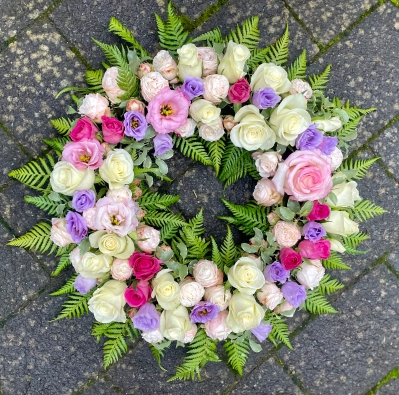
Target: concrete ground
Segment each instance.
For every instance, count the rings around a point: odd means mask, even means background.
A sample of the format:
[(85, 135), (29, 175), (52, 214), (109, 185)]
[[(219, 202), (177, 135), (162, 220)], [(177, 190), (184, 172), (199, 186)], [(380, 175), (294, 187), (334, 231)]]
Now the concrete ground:
[[(4, 246), (8, 240), (25, 232), (45, 215), (23, 201), (24, 195), (35, 193), (8, 178), (8, 173), (46, 150), (42, 140), (55, 134), (49, 122), (51, 118), (64, 116), (69, 99), (67, 95), (55, 101), (55, 94), (65, 86), (82, 85), (86, 68), (99, 67), (103, 58), (91, 37), (107, 42), (117, 42), (107, 31), (108, 18), (115, 16), (134, 32), (139, 41), (153, 53), (157, 50), (154, 11), (165, 17), (166, 2), (162, 0), (0, 0), (0, 194), (0, 226), (1, 230), (0, 265), (0, 394), (53, 395), (180, 394), (207, 394), (364, 395), (368, 394), (395, 395), (399, 394), (399, 252), (397, 248), (399, 224), (398, 152), (399, 86), (399, 9), (390, 0), (249, 0), (175, 0), (176, 5), (195, 35), (219, 25), (224, 34), (237, 23), (252, 15), (259, 15), (263, 44), (272, 43), (281, 35), (287, 22), (291, 33), (290, 58), (294, 59), (304, 47), (308, 51), (311, 72), (319, 72), (328, 64), (334, 64), (328, 94), (347, 99), (359, 107), (376, 107), (377, 111), (367, 116), (361, 125), (352, 155), (363, 158), (382, 157), (360, 184), (361, 195), (384, 207), (389, 213), (368, 222), (361, 227), (372, 235), (366, 246), (371, 249), (367, 255), (347, 258), (353, 271), (331, 273), (345, 284), (345, 288), (331, 298), (333, 306), (340, 311), (337, 315), (315, 317), (302, 312), (289, 322), (294, 350), (266, 345), (260, 354), (252, 354), (242, 377), (234, 375), (223, 363), (206, 365), (202, 382), (166, 382), (184, 355), (181, 348), (167, 352), (164, 362), (165, 373), (159, 369), (146, 344), (137, 342), (123, 359), (106, 371), (102, 370), (102, 348), (90, 334), (92, 315), (80, 319), (50, 322), (60, 310), (63, 299), (50, 297), (70, 272), (56, 278), (49, 277), (56, 264), (56, 259)], [(213, 170), (191, 162), (177, 155), (171, 169), (175, 181), (166, 189), (183, 195), (179, 208), (190, 217), (204, 205), (208, 233), (224, 234), (224, 224), (213, 217), (224, 212), (219, 199), (222, 195), (235, 202), (242, 202), (249, 198), (252, 186), (251, 180), (240, 180), (240, 188), (223, 189), (211, 174)], [(245, 195), (236, 191), (247, 190)]]

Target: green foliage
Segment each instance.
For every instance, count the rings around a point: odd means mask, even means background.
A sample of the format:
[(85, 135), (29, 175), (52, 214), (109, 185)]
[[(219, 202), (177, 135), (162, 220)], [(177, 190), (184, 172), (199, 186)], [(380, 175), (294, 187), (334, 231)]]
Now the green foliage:
[(338, 254), (337, 252), (333, 251), (332, 250), (328, 259), (322, 261), (323, 266), (327, 269), (346, 270), (351, 270), (351, 268), (345, 264), (344, 263), (342, 259)]
[(355, 202), (354, 207), (346, 210), (349, 214), (352, 219), (357, 219), (360, 223), (367, 220), (383, 214), (388, 211), (368, 200), (360, 200)]
[(213, 163), (206, 150), (203, 144), (199, 139), (196, 133), (194, 136), (187, 138), (183, 138), (176, 136), (178, 135), (173, 136), (173, 146), (178, 149), (179, 149), (182, 154), (196, 161), (198, 161), (208, 166), (213, 164)]
[(168, 208), (171, 205), (179, 201), (180, 197), (176, 195), (161, 194), (152, 192), (144, 188), (142, 196), (138, 200), (140, 207), (144, 210), (155, 210), (159, 209), (164, 210)]
[(9, 174), (10, 177), (12, 177), (34, 189), (40, 191), (47, 190), (44, 187), (47, 183), (49, 181), (50, 175), (54, 166), (54, 160), (51, 155), (48, 154), (43, 157), (39, 157), (38, 160), (33, 160), (19, 169), (12, 170)]
[(365, 159), (357, 159), (359, 160), (348, 159), (343, 162), (339, 168), (338, 171), (347, 170), (356, 170), (357, 172), (355, 176), (350, 178), (352, 178), (356, 180), (359, 180), (366, 176), (368, 170), (371, 166), (373, 163), (379, 159), (379, 157), (375, 157), (377, 158)]
[(343, 236), (342, 242), (345, 248), (347, 253), (356, 255), (359, 254), (364, 254), (368, 251), (360, 251), (356, 249), (359, 244), (364, 241), (370, 238), (370, 235), (363, 232), (358, 232), (351, 235), (344, 237)]
[(60, 258), (59, 262), (56, 269), (51, 273), (51, 276), (56, 276), (58, 275), (70, 265), (71, 263), (69, 256), (69, 252), (65, 252), (67, 253), (62, 254)]
[(47, 196), (29, 196), (25, 195), (24, 200), (28, 203), (32, 204), (51, 215), (55, 215), (57, 212), (57, 207), (60, 203), (61, 202), (56, 202), (52, 200)]
[(71, 126), (73, 121), (67, 118), (57, 118), (59, 119), (54, 119), (50, 120), (51, 123), (58, 133), (64, 136), (68, 135), (69, 134), (71, 130)]
[(323, 93), (326, 88), (327, 84), (329, 80), (331, 65), (328, 65), (324, 71), (319, 75), (314, 74), (312, 77), (309, 77), (310, 84), (313, 91), (318, 91), (322, 93)]
[(166, 225), (183, 226), (187, 225), (184, 221), (180, 219), (180, 216), (174, 214), (169, 212), (149, 211), (148, 211), (145, 216), (145, 220), (146, 224), (160, 228)]
[(245, 45), (249, 50), (254, 50), (257, 46), (259, 42), (259, 34), (258, 25), (259, 19), (258, 15), (253, 17), (249, 18), (242, 23), (241, 28), (238, 24), (235, 30), (231, 30), (227, 37), (225, 41), (227, 42), (231, 40), (236, 43)]
[(260, 49), (256, 49), (252, 51), (251, 56), (248, 60), (247, 63), (248, 68), (250, 71), (254, 71), (259, 64), (267, 62), (268, 56), (270, 52), (270, 47), (265, 47), (267, 48)]
[(167, 370), (163, 368), (161, 364), (161, 361), (164, 356), (164, 354), (162, 350), (155, 347), (150, 343), (148, 343), (150, 349), (152, 354), (157, 362), (161, 370), (165, 371)]
[(213, 237), (211, 235), (212, 254), (212, 261), (217, 265), (219, 269), (223, 269), (223, 267), (222, 256), (220, 252), (217, 244)]
[(244, 367), (247, 359), (250, 352), (250, 347), (248, 343), (248, 339), (246, 339), (242, 342), (232, 342), (230, 339), (224, 342), (223, 346), (226, 352), (228, 358), (228, 362), (233, 369), (237, 371), (241, 376), (243, 372), (243, 367)]
[(340, 289), (344, 288), (344, 285), (337, 280), (335, 279), (331, 279), (329, 274), (326, 274), (319, 283), (318, 290), (321, 294), (325, 295), (325, 294), (329, 295), (339, 290)]
[(289, 330), (287, 324), (285, 323), (286, 319), (279, 315), (273, 315), (274, 314), (270, 313), (266, 314), (266, 320), (268, 320), (272, 326), (272, 330), (268, 337), (268, 338), (276, 347), (279, 341), (286, 345), (289, 349), (293, 349), (289, 339)]
[(298, 78), (299, 79), (305, 79), (306, 77), (306, 72), (307, 68), (306, 61), (306, 50), (303, 50), (303, 51), (299, 57), (292, 63), (288, 69), (288, 79), (291, 80)]
[(233, 266), (237, 260), (238, 254), (237, 248), (234, 241), (233, 236), (233, 235), (229, 226), (227, 226), (227, 233), (225, 238), (220, 248), (220, 257), (222, 267), (226, 266), (229, 267)]
[(58, 156), (61, 156), (62, 152), (64, 147), (67, 143), (73, 141), (68, 137), (60, 137), (62, 138), (47, 139), (43, 139), (43, 140), (47, 145), (53, 149)]
[(87, 70), (86, 73), (85, 77), (87, 84), (92, 86), (96, 88), (102, 89), (102, 81), (104, 74), (103, 70), (99, 69), (101, 70)]
[(59, 295), (71, 293), (76, 292), (76, 290), (74, 286), (74, 282), (77, 276), (77, 274), (75, 274), (58, 290), (50, 294), (52, 296), (59, 296)]
[(289, 35), (288, 25), (287, 24), (285, 31), (281, 37), (277, 41), (274, 45), (269, 47), (269, 51), (266, 55), (266, 61), (274, 63), (278, 65), (282, 65), (287, 62), (288, 57), (288, 53)]
[(188, 253), (187, 258), (190, 259), (201, 259), (205, 257), (209, 251), (209, 246), (210, 242), (208, 242), (202, 237), (196, 235), (193, 231), (191, 227), (187, 226), (182, 229), (180, 233), (182, 240), (188, 249)]
[(189, 350), (181, 365), (177, 368), (176, 375), (170, 378), (167, 382), (173, 381), (177, 379), (182, 380), (187, 380), (191, 379), (193, 380), (197, 377), (201, 380), (200, 369), (208, 362), (218, 362), (220, 361), (216, 353), (216, 342), (208, 337), (202, 328), (198, 330), (198, 331), (193, 341), (188, 346)]
[(160, 236), (163, 242), (164, 241), (165, 242), (172, 239), (176, 236), (179, 229), (180, 229), (181, 225), (173, 223), (170, 223), (163, 226), (160, 231)]
[(216, 141), (210, 142), (205, 142), (205, 146), (207, 147), (210, 158), (213, 162), (213, 166), (215, 169), (216, 176), (218, 176), (222, 162), (222, 158), (225, 151), (226, 142), (224, 136), (222, 138)]
[(223, 43), (223, 38), (220, 30), (218, 27), (210, 31), (200, 35), (200, 36), (192, 40), (194, 43), (196, 42), (205, 41), (206, 39), (208, 47), (209, 46), (211, 46), (215, 43)]
[(197, 215), (191, 219), (190, 219), (188, 224), (192, 231), (196, 236), (201, 236), (204, 232), (204, 223), (203, 208), (201, 208)]
[(57, 320), (64, 318), (75, 318), (79, 317), (88, 312), (88, 301), (91, 297), (95, 289), (95, 288), (88, 293), (83, 295), (77, 292), (73, 292), (68, 295), (69, 299), (64, 302), (62, 312), (54, 319)]
[(334, 309), (324, 295), (320, 291), (318, 287), (313, 290), (307, 291), (307, 298), (304, 303), (304, 308), (310, 312), (314, 314), (328, 314), (337, 313), (337, 310)]

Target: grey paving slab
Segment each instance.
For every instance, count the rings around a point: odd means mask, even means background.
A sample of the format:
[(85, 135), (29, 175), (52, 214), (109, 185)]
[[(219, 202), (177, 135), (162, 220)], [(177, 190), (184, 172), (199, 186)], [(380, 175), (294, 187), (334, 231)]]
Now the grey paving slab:
[(278, 355), (291, 372), (302, 382), (309, 394), (340, 394), (363, 395), (378, 382), (399, 363), (399, 341), (397, 337), (397, 316), (399, 312), (399, 301), (398, 296), (399, 281), (384, 265), (380, 265), (362, 279), (351, 289), (346, 292), (333, 304), (339, 310), (339, 314), (322, 316), (318, 317), (305, 328), (293, 341), (294, 351), (283, 349), (279, 350)]
[(64, 116), (67, 107), (70, 103), (66, 94), (61, 99), (55, 100), (56, 95), (64, 86), (79, 85), (83, 78), (84, 72), (82, 64), (69, 49), (55, 29), (48, 23), (40, 21), (31, 27), (16, 41), (12, 43), (0, 54), (0, 77), (3, 82), (0, 88), (0, 95), (2, 99), (0, 103), (0, 119), (29, 152), (36, 156), (45, 146), (41, 139), (56, 135), (49, 122), (51, 118)]
[(399, 273), (399, 249), (395, 249), (391, 254), (389, 254), (388, 258), (388, 262), (393, 266), (395, 270)]
[(113, 389), (115, 388), (112, 383), (108, 380), (103, 380), (105, 379), (101, 378), (99, 380), (94, 383), (83, 392), (81, 392), (81, 395), (115, 395), (120, 394), (119, 389)]
[(209, 7), (217, 3), (217, 0), (175, 0), (173, 2), (179, 11), (183, 14), (187, 15), (192, 20), (197, 18)]
[(390, 381), (380, 389), (377, 391), (376, 395), (397, 395), (399, 392), (399, 379), (395, 379)]

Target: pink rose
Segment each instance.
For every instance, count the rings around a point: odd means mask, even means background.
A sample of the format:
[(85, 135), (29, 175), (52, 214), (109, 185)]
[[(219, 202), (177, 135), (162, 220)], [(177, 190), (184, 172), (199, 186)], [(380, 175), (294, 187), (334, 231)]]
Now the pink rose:
[(311, 211), (307, 217), (308, 221), (317, 221), (325, 219), (329, 217), (331, 211), (329, 206), (325, 204), (320, 204), (317, 200), (313, 202), (313, 206)]
[(126, 289), (124, 295), (126, 301), (128, 305), (135, 308), (139, 308), (147, 302), (151, 298), (151, 294), (152, 290), (148, 282), (140, 280), (137, 284), (135, 289), (131, 286)]
[(65, 218), (52, 218), (52, 226), (51, 230), (50, 239), (55, 244), (60, 247), (64, 247), (74, 242), (71, 236), (66, 229), (66, 222)]
[(278, 169), (273, 179), (277, 189), (281, 194), (286, 193), (296, 200), (301, 201), (316, 200), (326, 197), (331, 191), (332, 187), (331, 168), (330, 164), (319, 155), (313, 151), (305, 150), (304, 151), (298, 150), (288, 156), (284, 162), (279, 164)]
[(92, 140), (96, 138), (94, 133), (98, 132), (98, 130), (91, 120), (85, 117), (83, 117), (77, 121), (76, 125), (72, 130), (69, 135), (74, 142), (78, 142), (82, 140), (87, 139)]
[(299, 266), (302, 262), (302, 256), (294, 250), (290, 248), (283, 248), (280, 253), (280, 254), (279, 258), (281, 263), (285, 270), (292, 270)]
[(118, 67), (110, 67), (105, 71), (102, 81), (102, 86), (109, 99), (113, 103), (119, 103), (122, 101), (118, 98), (127, 92), (123, 90), (117, 85), (118, 71)]
[(190, 330), (185, 333), (185, 336), (183, 340), (183, 343), (189, 343), (193, 341), (197, 333), (197, 325), (193, 324)]
[(301, 232), (298, 226), (293, 223), (282, 221), (278, 221), (272, 230), (275, 240), (279, 245), (281, 247), (291, 247), (295, 245), (301, 238)]
[(283, 295), (280, 289), (275, 284), (270, 282), (266, 282), (265, 284), (257, 294), (256, 296), (259, 302), (268, 308), (268, 309), (273, 310), (283, 299)]
[(144, 103), (137, 99), (131, 99), (127, 102), (126, 107), (126, 111), (128, 112), (137, 111), (144, 115), (145, 106)]
[(169, 87), (169, 81), (163, 78), (161, 74), (157, 72), (150, 72), (142, 77), (141, 82), (140, 80), (141, 93), (144, 99), (149, 102), (158, 95), (159, 92), (166, 87)]
[(275, 175), (275, 171), (280, 160), (281, 160), (281, 156), (278, 152), (271, 151), (263, 153), (256, 152), (251, 155), (255, 160), (255, 165), (258, 171), (260, 176), (264, 178), (270, 177)]
[(104, 149), (101, 145), (99, 141), (95, 139), (96, 140), (82, 140), (79, 142), (71, 142), (66, 144), (63, 149), (62, 156), (62, 160), (71, 163), (76, 169), (81, 170), (89, 169), (93, 170), (98, 169), (101, 165), (103, 161)]
[(324, 239), (320, 239), (319, 241), (313, 242), (309, 240), (304, 240), (300, 242), (298, 246), (299, 252), (302, 257), (310, 259), (323, 259), (321, 260), (327, 259), (330, 255), (330, 251), (331, 245), (330, 241)]
[(217, 55), (215, 51), (212, 47), (198, 47), (198, 58), (203, 61), (202, 62), (203, 65), (202, 76), (205, 77), (212, 74), (216, 74), (217, 71), (218, 61)]
[(151, 72), (153, 72), (153, 67), (150, 63), (146, 62), (144, 62), (140, 64), (136, 73), (136, 74), (139, 79), (142, 79), (143, 77)]
[(138, 241), (137, 239), (136, 243), (143, 252), (150, 253), (155, 251), (160, 241), (160, 232), (154, 228), (146, 225), (142, 225), (137, 228)]
[(169, 52), (165, 50), (160, 50), (156, 55), (153, 60), (154, 71), (159, 72), (166, 80), (170, 81), (177, 77), (177, 65), (175, 61), (169, 53)]
[(204, 287), (209, 287), (220, 284), (220, 279), (223, 283), (223, 274), (213, 261), (206, 260), (201, 258), (193, 267), (193, 274), (196, 281)]
[(116, 144), (120, 142), (123, 138), (124, 134), (124, 127), (122, 122), (115, 118), (108, 117), (103, 115), (102, 120), (102, 129), (104, 140), (108, 143), (112, 144)]
[(227, 317), (229, 313), (225, 310), (218, 313), (217, 317), (213, 319), (206, 322), (205, 325), (205, 331), (208, 337), (214, 340), (218, 340), (220, 341), (225, 340), (232, 331), (227, 325)]
[(123, 281), (130, 279), (132, 277), (133, 271), (129, 264), (129, 260), (125, 259), (121, 259), (117, 258), (112, 262), (111, 271), (112, 278), (116, 280)]
[(223, 120), (223, 124), (224, 128), (228, 131), (232, 131), (230, 130), (239, 123), (238, 122), (234, 122), (234, 116), (230, 115), (226, 115)]
[(190, 137), (194, 134), (196, 126), (197, 126), (195, 121), (191, 118), (187, 118), (186, 123), (183, 125), (177, 128), (174, 132), (176, 134), (180, 137), (182, 137), (186, 138)]
[(307, 82), (300, 79), (295, 79), (291, 81), (291, 86), (290, 91), (289, 91), (291, 95), (296, 94), (303, 94), (304, 98), (308, 100), (312, 97), (313, 92), (310, 85)]
[(203, 81), (204, 83), (204, 91), (203, 98), (215, 104), (219, 104), (222, 100), (226, 98), (228, 93), (229, 87), (230, 86), (227, 77), (217, 74), (206, 76)]
[(271, 206), (277, 203), (281, 200), (283, 196), (278, 192), (272, 180), (266, 178), (262, 178), (262, 179), (258, 181), (254, 191), (253, 195), (255, 199), (259, 205), (267, 206)]
[(85, 220), (86, 220), (88, 228), (94, 230), (99, 230), (94, 227), (94, 222), (96, 214), (96, 208), (94, 207), (83, 211), (82, 215)]
[(135, 277), (144, 281), (147, 281), (154, 277), (155, 274), (160, 271), (161, 267), (160, 265), (162, 261), (157, 259), (153, 256), (135, 251), (129, 259), (129, 263), (133, 270)]
[(220, 116), (219, 119), (213, 124), (208, 124), (200, 122), (198, 126), (198, 133), (200, 137), (207, 141), (216, 141), (222, 138), (225, 132), (223, 126), (222, 118)]
[(188, 116), (188, 112), (190, 104), (190, 101), (186, 99), (182, 92), (175, 90), (171, 90), (168, 88), (163, 88), (155, 98), (148, 103), (148, 113), (146, 117), (147, 121), (151, 124), (157, 133), (162, 134), (166, 134), (175, 130), (186, 123)]
[(102, 123), (101, 117), (105, 115), (108, 116), (110, 115), (110, 110), (108, 100), (104, 97), (97, 93), (92, 93), (85, 96), (81, 105), (78, 110), (79, 114), (85, 115), (93, 120), (98, 123)]
[(229, 100), (233, 103), (243, 103), (250, 99), (250, 95), (251, 89), (250, 85), (246, 79), (245, 78), (241, 78), (229, 88), (228, 95)]
[[(231, 298), (231, 293), (229, 288), (225, 290), (223, 285), (215, 285), (217, 286), (213, 286), (206, 288), (204, 298), (204, 300), (212, 303), (220, 307), (220, 311), (226, 310), (229, 304), (229, 302)], [(223, 283), (223, 278), (222, 281)]]

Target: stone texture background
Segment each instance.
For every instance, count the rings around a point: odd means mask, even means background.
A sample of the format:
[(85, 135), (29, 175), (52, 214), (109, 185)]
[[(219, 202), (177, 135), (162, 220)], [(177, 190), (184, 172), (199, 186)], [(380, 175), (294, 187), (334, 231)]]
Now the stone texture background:
[[(1, 171), (0, 176), (0, 249), (2, 286), (0, 292), (0, 395), (62, 395), (173, 394), (186, 393), (199, 394), (374, 395), (397, 395), (399, 390), (398, 370), (399, 364), (399, 250), (397, 246), (399, 226), (399, 191), (396, 172), (399, 168), (397, 161), (399, 112), (397, 66), (399, 62), (399, 9), (390, 0), (271, 0), (242, 2), (237, 0), (175, 0), (176, 8), (191, 21), (194, 35), (217, 26), (225, 32), (251, 15), (260, 15), (261, 44), (271, 44), (281, 35), (287, 22), (291, 31), (290, 59), (294, 59), (304, 47), (308, 53), (311, 72), (319, 72), (328, 64), (334, 64), (328, 94), (347, 99), (359, 107), (376, 107), (377, 111), (369, 115), (361, 125), (352, 156), (365, 158), (376, 156), (382, 157), (360, 184), (361, 195), (385, 207), (389, 213), (368, 222), (361, 228), (373, 235), (365, 246), (371, 250), (367, 255), (348, 258), (352, 271), (331, 273), (345, 283), (345, 288), (330, 299), (339, 313), (334, 316), (314, 317), (302, 312), (289, 322), (294, 350), (266, 345), (261, 353), (251, 355), (242, 377), (235, 375), (223, 364), (207, 364), (201, 382), (165, 382), (183, 358), (183, 349), (169, 350), (163, 364), (168, 372), (161, 372), (144, 342), (135, 343), (127, 355), (107, 371), (102, 370), (102, 347), (89, 335), (93, 318), (89, 314), (82, 319), (51, 322), (60, 310), (63, 299), (48, 296), (65, 280), (68, 273), (54, 279), (50, 275), (56, 264), (55, 259), (5, 246), (8, 240), (25, 232), (45, 215), (23, 201), (23, 196), (33, 193), (6, 176), (10, 172), (46, 150), (42, 139), (55, 135), (48, 119), (62, 116), (70, 98), (66, 95), (55, 101), (55, 94), (65, 86), (81, 86), (86, 68), (99, 66), (103, 58), (90, 37), (109, 43), (119, 41), (106, 31), (109, 18), (114, 15), (130, 28), (142, 44), (154, 53), (157, 49), (156, 25), (153, 13), (165, 16), (166, 0), (86, 0), (0, 0), (0, 98)], [(201, 206), (205, 206), (207, 233), (222, 237), (225, 226), (214, 216), (225, 213), (219, 197), (225, 197), (238, 203), (247, 200), (254, 185), (250, 179), (240, 180), (240, 186), (223, 189), (213, 176), (212, 170), (176, 155), (171, 166), (174, 182), (166, 189), (183, 195), (178, 208), (191, 217)]]

